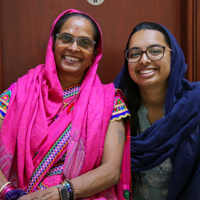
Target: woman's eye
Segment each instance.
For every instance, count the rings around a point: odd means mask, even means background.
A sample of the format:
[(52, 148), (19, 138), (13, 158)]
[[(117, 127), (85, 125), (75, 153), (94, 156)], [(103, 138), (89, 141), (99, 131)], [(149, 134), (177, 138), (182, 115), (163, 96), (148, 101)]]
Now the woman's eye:
[(155, 48), (149, 49), (148, 53), (149, 52), (151, 54), (155, 54), (153, 55), (158, 54), (162, 54), (163, 53), (162, 49)]
[(67, 42), (65, 43), (71, 42), (71, 37), (67, 35), (62, 35), (60, 38), (60, 40), (63, 42)]
[(80, 42), (82, 46), (90, 46), (90, 41), (86, 39), (81, 39)]
[(138, 51), (134, 51), (136, 52), (130, 52), (129, 54), (129, 58), (135, 58), (140, 56), (140, 52)]

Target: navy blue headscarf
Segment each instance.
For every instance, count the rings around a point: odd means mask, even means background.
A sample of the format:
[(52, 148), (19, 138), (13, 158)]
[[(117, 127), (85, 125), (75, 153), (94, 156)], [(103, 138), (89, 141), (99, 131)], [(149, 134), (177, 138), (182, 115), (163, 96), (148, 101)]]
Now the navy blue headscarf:
[[(184, 78), (187, 67), (183, 53), (174, 36), (169, 31), (169, 30), (162, 26), (168, 34), (170, 40), (172, 52), (171, 55), (171, 69), (168, 82), (168, 86), (165, 104), (165, 117), (157, 121), (150, 127), (140, 134), (131, 138), (131, 152), (132, 156), (131, 161), (131, 166), (132, 172), (136, 172), (150, 169), (157, 166), (170, 157), (173, 165), (173, 171), (170, 185), (168, 193), (167, 200), (193, 200), (200, 199), (200, 121), (200, 82), (193, 83), (188, 81)], [(122, 89), (126, 94), (124, 86), (125, 74), (125, 68), (127, 68), (127, 61), (126, 61), (121, 71), (114, 82), (116, 88)], [(128, 46), (130, 38), (129, 39), (127, 45)]]

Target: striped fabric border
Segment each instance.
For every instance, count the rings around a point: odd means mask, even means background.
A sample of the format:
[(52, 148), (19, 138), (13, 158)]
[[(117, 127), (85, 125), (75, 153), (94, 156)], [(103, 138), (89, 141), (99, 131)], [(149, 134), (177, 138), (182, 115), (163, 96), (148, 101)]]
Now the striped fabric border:
[(32, 176), (28, 187), (26, 190), (27, 193), (31, 193), (34, 188), (36, 184), (38, 184), (44, 176), (47, 173), (54, 163), (53, 163), (65, 148), (67, 145), (69, 141), (71, 130), (71, 123), (64, 132), (59, 138), (41, 162), (34, 172)]

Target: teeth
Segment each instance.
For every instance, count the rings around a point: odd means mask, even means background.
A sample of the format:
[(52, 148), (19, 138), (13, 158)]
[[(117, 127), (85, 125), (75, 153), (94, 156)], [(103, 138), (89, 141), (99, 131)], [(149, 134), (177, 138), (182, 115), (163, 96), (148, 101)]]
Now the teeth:
[(143, 70), (139, 72), (142, 74), (147, 74), (152, 72), (156, 70), (153, 69), (149, 69), (151, 70)]
[(68, 56), (65, 56), (65, 59), (72, 61), (79, 61), (80, 59)]

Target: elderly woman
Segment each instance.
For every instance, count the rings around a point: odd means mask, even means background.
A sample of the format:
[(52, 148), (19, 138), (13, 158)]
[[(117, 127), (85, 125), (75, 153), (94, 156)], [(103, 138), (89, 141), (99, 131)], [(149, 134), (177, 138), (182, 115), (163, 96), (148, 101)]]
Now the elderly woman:
[(125, 93), (131, 114), (131, 164), (133, 175), (133, 200), (181, 200), (200, 199), (200, 114), (199, 110), (200, 106), (200, 83), (190, 83), (184, 78), (187, 66), (182, 51), (173, 35), (164, 27), (155, 23), (144, 22), (137, 25), (133, 30), (130, 36), (126, 47), (124, 67), (114, 82), (117, 87), (122, 88)]
[(40, 65), (21, 78), (2, 94), (0, 99), (1, 123), (0, 142), (0, 199), (54, 199), (52, 200), (81, 198), (90, 199), (130, 199), (130, 173), (129, 168), (130, 160), (130, 138), (127, 131), (125, 136), (125, 129), (128, 113), (121, 91), (115, 89), (113, 84), (102, 85), (96, 73), (99, 61), (102, 55), (102, 40), (100, 28), (90, 16), (76, 10), (67, 10), (56, 19), (52, 27), (46, 53), (46, 60), (44, 65)]

